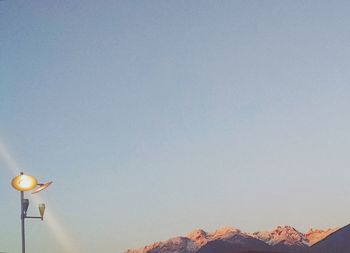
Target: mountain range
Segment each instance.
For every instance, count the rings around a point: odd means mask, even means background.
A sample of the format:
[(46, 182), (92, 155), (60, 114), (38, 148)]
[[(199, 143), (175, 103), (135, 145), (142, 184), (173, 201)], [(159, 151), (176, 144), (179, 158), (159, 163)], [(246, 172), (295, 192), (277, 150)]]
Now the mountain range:
[(279, 226), (271, 231), (267, 231), (248, 233), (235, 228), (227, 227), (221, 228), (211, 233), (209, 233), (201, 229), (195, 230), (186, 236), (175, 237), (163, 242), (157, 242), (146, 246), (140, 249), (128, 250), (124, 253), (350, 253), (350, 225), (341, 228), (317, 229), (311, 229), (307, 232), (303, 233), (290, 226)]

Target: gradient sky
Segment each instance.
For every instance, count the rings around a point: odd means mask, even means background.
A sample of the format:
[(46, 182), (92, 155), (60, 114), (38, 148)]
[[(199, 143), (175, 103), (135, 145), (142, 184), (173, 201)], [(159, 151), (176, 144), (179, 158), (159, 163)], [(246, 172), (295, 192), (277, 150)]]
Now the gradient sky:
[[(341, 226), (349, 223), (350, 197), (350, 118), (350, 1), (69, 1), (24, 1), (0, 0), (0, 148), (2, 155), (0, 165), (0, 251), (20, 252), (19, 194), (10, 187), (13, 174), (22, 170), (43, 180), (54, 180), (54, 185), (31, 199), (41, 198), (47, 203), (48, 221), (27, 221), (28, 252), (72, 253), (119, 252), (178, 235), (184, 235), (197, 227), (210, 231), (224, 225), (237, 227), (247, 231), (271, 229), (278, 225), (290, 224), (303, 231), (311, 227)], [(35, 214), (34, 202), (29, 212)]]

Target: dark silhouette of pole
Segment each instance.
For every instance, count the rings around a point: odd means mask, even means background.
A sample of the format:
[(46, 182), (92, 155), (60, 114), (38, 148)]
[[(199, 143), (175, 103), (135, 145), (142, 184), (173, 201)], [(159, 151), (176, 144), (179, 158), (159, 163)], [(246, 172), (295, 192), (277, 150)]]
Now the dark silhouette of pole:
[(22, 242), (22, 253), (25, 253), (25, 218), (24, 201), (24, 192), (22, 191), (20, 192), (21, 198), (21, 226)]

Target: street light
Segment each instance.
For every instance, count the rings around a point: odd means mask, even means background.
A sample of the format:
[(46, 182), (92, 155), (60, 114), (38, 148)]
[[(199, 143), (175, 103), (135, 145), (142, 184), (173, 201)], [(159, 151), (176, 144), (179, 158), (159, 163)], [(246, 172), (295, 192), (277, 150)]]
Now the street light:
[(38, 205), (40, 216), (27, 216), (27, 212), (29, 205), (29, 200), (24, 198), (24, 192), (27, 191), (33, 190), (32, 193), (33, 194), (37, 193), (45, 189), (52, 184), (52, 181), (48, 182), (44, 184), (38, 183), (38, 180), (34, 177), (30, 175), (24, 174), (22, 171), (20, 174), (13, 178), (11, 184), (13, 188), (19, 191), (20, 191), (21, 207), (21, 223), (22, 245), (22, 253), (25, 253), (25, 219), (28, 218), (38, 218), (42, 220), (44, 215), (45, 209), (45, 204), (42, 203)]

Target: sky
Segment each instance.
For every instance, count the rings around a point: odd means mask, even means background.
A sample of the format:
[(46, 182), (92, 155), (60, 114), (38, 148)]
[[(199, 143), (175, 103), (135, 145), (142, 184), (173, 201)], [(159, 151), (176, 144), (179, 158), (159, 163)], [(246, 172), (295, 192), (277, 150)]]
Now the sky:
[(21, 171), (34, 175), (42, 182), (54, 180), (53, 186), (36, 195), (25, 194), (31, 201), (29, 214), (37, 215), (36, 203), (44, 201), (47, 207), (46, 219), (42, 222), (35, 220), (26, 220), (27, 252), (73, 253), (120, 252), (179, 235), (184, 235), (197, 228), (212, 231), (222, 226), (234, 226), (246, 231), (270, 230), (279, 225), (291, 225), (304, 232), (311, 227), (323, 228), (342, 226), (349, 223), (350, 133), (349, 109), (350, 105), (350, 1), (335, 1), (103, 1), (30, 1), (0, 0), (0, 251), (11, 253), (20, 252), (19, 193), (10, 187), (11, 178)]

